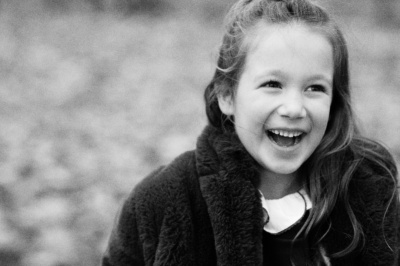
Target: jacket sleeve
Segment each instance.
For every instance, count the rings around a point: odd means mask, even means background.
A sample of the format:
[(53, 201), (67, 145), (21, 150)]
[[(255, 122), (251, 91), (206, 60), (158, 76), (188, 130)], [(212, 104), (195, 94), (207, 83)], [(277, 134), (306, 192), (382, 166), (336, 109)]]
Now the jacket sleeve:
[(139, 183), (124, 203), (115, 221), (111, 234), (107, 248), (101, 261), (101, 266), (122, 266), (133, 265), (137, 266), (148, 265), (152, 265), (158, 240), (158, 235), (156, 223), (156, 212), (154, 206), (158, 204), (153, 200), (155, 191), (151, 188), (152, 181), (163, 168), (159, 168)]

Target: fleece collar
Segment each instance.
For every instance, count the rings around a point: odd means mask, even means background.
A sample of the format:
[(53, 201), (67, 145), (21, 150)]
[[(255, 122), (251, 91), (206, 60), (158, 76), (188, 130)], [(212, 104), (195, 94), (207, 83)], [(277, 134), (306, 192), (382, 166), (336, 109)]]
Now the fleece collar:
[(262, 244), (263, 214), (259, 192), (257, 188), (259, 175), (256, 164), (243, 146), (235, 133), (225, 133), (208, 125), (198, 140), (196, 155), (196, 164), (199, 175), (200, 190), (207, 206), (214, 233), (218, 265), (260, 265), (262, 261)]

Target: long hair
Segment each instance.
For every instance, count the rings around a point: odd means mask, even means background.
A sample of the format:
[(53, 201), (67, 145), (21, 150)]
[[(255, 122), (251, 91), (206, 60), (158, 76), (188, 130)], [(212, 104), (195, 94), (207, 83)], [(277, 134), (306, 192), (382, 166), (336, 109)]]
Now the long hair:
[[(361, 137), (357, 128), (352, 111), (349, 78), (348, 52), (346, 43), (342, 33), (337, 25), (323, 8), (307, 0), (239, 0), (230, 10), (226, 18), (226, 29), (220, 49), (215, 73), (205, 92), (206, 112), (210, 125), (229, 131), (234, 130), (234, 122), (221, 112), (218, 103), (217, 95), (229, 95), (234, 96), (240, 76), (244, 68), (248, 46), (246, 42), (246, 33), (260, 21), (279, 24), (302, 23), (316, 30), (328, 39), (333, 49), (334, 72), (333, 77), (333, 94), (328, 125), (324, 136), (318, 147), (306, 162), (301, 166), (300, 171), (307, 177), (305, 181), (306, 187), (313, 203), (313, 207), (306, 223), (302, 230), (307, 235), (324, 224), (329, 224), (329, 218), (336, 204), (342, 204), (353, 229), (351, 240), (345, 249), (334, 254), (326, 254), (331, 257), (342, 257), (352, 253), (362, 246), (365, 241), (363, 231), (350, 204), (349, 191), (350, 181), (361, 164), (366, 161), (372, 162), (382, 170), (382, 176), (388, 176), (393, 182), (393, 191), (391, 200), (388, 205), (395, 200), (397, 181), (396, 177), (397, 171), (393, 158), (378, 144)], [(316, 264), (323, 264), (323, 252), (316, 250)], [(327, 228), (313, 244), (318, 245), (331, 228)]]

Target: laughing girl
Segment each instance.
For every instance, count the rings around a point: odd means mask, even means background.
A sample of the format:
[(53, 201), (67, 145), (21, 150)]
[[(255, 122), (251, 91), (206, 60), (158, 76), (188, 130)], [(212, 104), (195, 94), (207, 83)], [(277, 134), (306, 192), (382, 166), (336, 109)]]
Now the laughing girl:
[(198, 140), (196, 150), (184, 153), (167, 166), (159, 168), (138, 184), (124, 204), (114, 228), (102, 264), (106, 266), (137, 265), (334, 265), (398, 265), (400, 241), (399, 236), (399, 204), (396, 166), (390, 153), (378, 143), (360, 136), (354, 121), (350, 98), (348, 59), (346, 43), (340, 30), (323, 9), (307, 0), (240, 0), (230, 11), (215, 74), (205, 91), (206, 111), (209, 123)]

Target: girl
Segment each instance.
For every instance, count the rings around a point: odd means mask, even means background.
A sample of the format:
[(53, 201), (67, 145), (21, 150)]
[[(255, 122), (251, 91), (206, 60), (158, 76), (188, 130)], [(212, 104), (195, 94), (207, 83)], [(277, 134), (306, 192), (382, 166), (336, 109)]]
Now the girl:
[(230, 11), (215, 74), (205, 92), (206, 108), (209, 124), (198, 140), (196, 150), (183, 154), (168, 166), (159, 168), (138, 185), (124, 204), (110, 239), (109, 246), (103, 260), (103, 265), (341, 265), (398, 265), (400, 240), (399, 235), (399, 204), (397, 186), (397, 169), (391, 156), (381, 145), (360, 136), (353, 120), (350, 99), (347, 48), (341, 32), (323, 9), (307, 0), (240, 0)]

